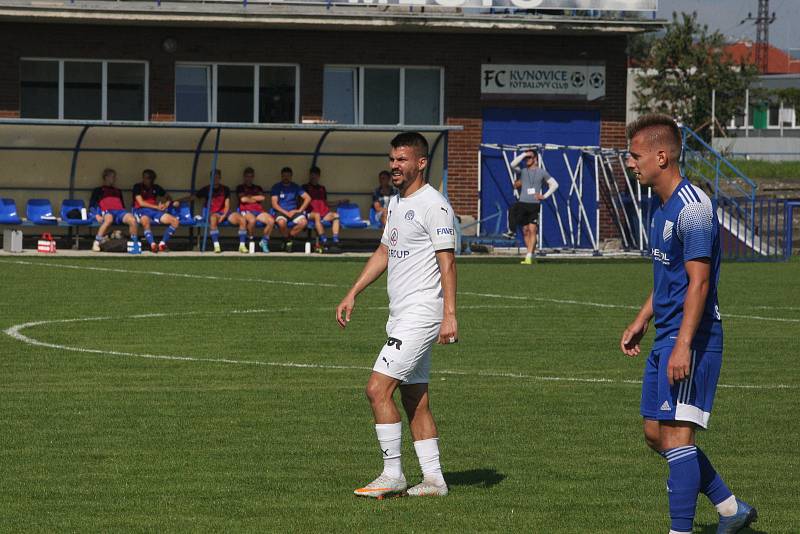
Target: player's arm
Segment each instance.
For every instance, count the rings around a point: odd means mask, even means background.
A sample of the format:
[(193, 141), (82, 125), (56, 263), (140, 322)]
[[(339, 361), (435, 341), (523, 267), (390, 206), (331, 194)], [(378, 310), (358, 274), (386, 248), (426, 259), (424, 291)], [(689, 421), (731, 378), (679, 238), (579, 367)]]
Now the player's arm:
[(381, 243), (369, 259), (361, 273), (351, 288), (336, 309), (336, 319), (341, 328), (345, 328), (347, 324), (350, 320), (351, 314), (355, 306), (355, 298), (367, 287), (381, 276), (386, 270), (388, 266), (388, 248), (385, 244)]
[(543, 194), (537, 194), (538, 200), (545, 200), (554, 194), (559, 187), (558, 183), (555, 179), (548, 175), (546, 182), (548, 186), (548, 190)]
[(458, 329), (456, 317), (456, 299), (457, 277), (456, 265), (454, 253), (453, 249), (445, 249), (436, 251), (436, 258), (441, 275), (441, 282), (443, 294), (444, 308), (443, 318), (437, 342), (439, 344), (447, 344), (458, 340)]
[(279, 203), (279, 199), (278, 195), (271, 195), (271, 204), (273, 209), (278, 213), (283, 215), (287, 217), (291, 217), (288, 211), (284, 210)]
[(89, 207), (92, 208), (99, 207), (99, 201), (101, 200), (102, 192), (102, 188), (98, 187), (98, 188), (93, 189), (91, 197), (89, 203)]
[(153, 209), (160, 210), (160, 209), (159, 205), (151, 203), (145, 200), (141, 194), (139, 194), (135, 196), (136, 201), (139, 205), (141, 207), (149, 208)]
[(683, 264), (687, 273), (688, 283), (683, 308), (683, 316), (676, 341), (669, 359), (667, 373), (670, 384), (683, 380), (689, 376), (691, 359), (691, 344), (702, 318), (705, 307), (709, 289), (711, 268), (709, 258), (700, 258), (687, 261)]
[(228, 216), (230, 212), (230, 198), (226, 197), (224, 202), (223, 213), (221, 217), (220, 218), (220, 222), (224, 222)]
[(528, 150), (522, 152), (513, 159), (510, 163), (511, 168), (517, 173), (520, 171), (520, 165), (523, 160), (530, 155), (532, 155), (532, 151)]
[(652, 301), (653, 295), (652, 290), (636, 317), (623, 332), (620, 343), (620, 347), (623, 353), (629, 356), (637, 356), (640, 352), (640, 343), (648, 329), (649, 323), (654, 314)]
[(311, 201), (311, 197), (310, 196), (307, 192), (303, 192), (304, 193), (300, 196), (303, 200), (302, 205), (298, 208), (297, 212), (305, 212), (308, 207)]

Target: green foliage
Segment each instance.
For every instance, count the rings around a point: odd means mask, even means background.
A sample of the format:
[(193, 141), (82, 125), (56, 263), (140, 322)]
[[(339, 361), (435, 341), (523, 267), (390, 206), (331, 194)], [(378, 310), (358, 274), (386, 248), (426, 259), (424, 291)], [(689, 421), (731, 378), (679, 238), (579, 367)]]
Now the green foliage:
[(673, 19), (663, 35), (657, 38), (649, 49), (649, 53), (640, 60), (641, 71), (637, 76), (638, 89), (634, 91), (636, 112), (660, 112), (669, 114), (696, 131), (709, 125), (711, 121), (711, 91), (716, 89), (716, 117), (729, 117), (741, 112), (743, 105), (742, 96), (756, 74), (755, 68), (751, 65), (737, 63), (723, 49), (725, 42), (723, 35), (718, 32), (709, 33), (708, 27), (697, 22), (696, 13), (673, 14)]
[[(441, 437), (442, 464), (452, 492), (444, 499), (395, 499), (379, 502), (354, 498), (352, 490), (377, 475), (382, 465), (364, 387), (374, 360), (385, 339), (386, 297), (383, 279), (360, 295), (349, 327), (343, 332), (334, 323), (334, 307), (364, 265), (364, 258), (197, 258), (153, 257), (35, 258), (30, 255), (0, 257), (4, 308), (0, 320), (0, 530), (11, 532), (377, 532), (604, 534), (668, 532), (665, 461), (644, 445), (639, 414), (640, 378), (654, 328), (645, 337), (642, 356), (628, 359), (619, 352), (619, 337), (652, 287), (651, 265), (643, 261), (543, 262), (528, 269), (511, 260), (459, 259), (459, 344), (433, 348), (431, 398)], [(698, 434), (698, 441), (735, 493), (762, 509), (757, 531), (796, 534), (800, 519), (797, 491), (800, 384), (797, 343), (800, 314), (800, 271), (796, 262), (764, 265), (724, 263), (719, 296), (726, 335), (723, 368), (709, 431)], [(420, 472), (407, 424), (403, 424), (403, 466), (410, 483), (420, 480)], [(695, 532), (715, 532), (717, 514), (707, 499), (700, 495)], [(33, 323), (19, 333), (52, 345), (30, 345), (2, 332), (19, 323)], [(39, 325), (39, 321), (77, 318), (96, 319)], [(100, 351), (95, 353), (63, 350), (55, 344)], [(193, 358), (173, 361), (134, 355)]]
[(752, 179), (757, 181), (762, 180), (772, 180), (792, 182), (800, 181), (800, 161), (771, 161), (736, 159), (731, 162), (747, 176)]

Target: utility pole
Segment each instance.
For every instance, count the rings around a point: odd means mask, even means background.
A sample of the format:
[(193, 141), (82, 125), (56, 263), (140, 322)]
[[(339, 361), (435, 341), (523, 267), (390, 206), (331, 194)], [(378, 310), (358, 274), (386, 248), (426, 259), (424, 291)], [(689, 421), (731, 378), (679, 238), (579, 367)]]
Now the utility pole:
[(758, 9), (757, 16), (753, 18), (752, 13), (748, 13), (748, 17), (742, 21), (742, 24), (748, 21), (755, 21), (756, 27), (755, 58), (755, 63), (757, 67), (762, 74), (766, 74), (768, 70), (769, 32), (769, 25), (773, 23), (776, 19), (776, 14), (773, 12), (770, 17), (769, 10), (769, 0), (758, 0)]

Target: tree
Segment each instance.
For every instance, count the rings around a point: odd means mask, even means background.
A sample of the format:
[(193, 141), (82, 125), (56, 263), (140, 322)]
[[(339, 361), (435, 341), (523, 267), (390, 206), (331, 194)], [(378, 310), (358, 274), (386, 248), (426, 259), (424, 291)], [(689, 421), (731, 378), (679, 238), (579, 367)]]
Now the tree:
[(742, 113), (745, 92), (758, 72), (752, 64), (738, 63), (724, 50), (725, 39), (720, 32), (709, 33), (707, 26), (698, 24), (695, 13), (673, 13), (673, 20), (664, 33), (645, 46), (632, 47), (632, 51), (639, 52), (642, 57), (634, 58), (642, 70), (635, 77), (638, 87), (634, 90), (635, 110), (640, 113), (657, 112), (669, 114), (706, 137), (710, 135), (711, 113), (712, 90), (716, 89), (715, 116), (723, 118), (719, 123), (726, 123), (728, 118)]

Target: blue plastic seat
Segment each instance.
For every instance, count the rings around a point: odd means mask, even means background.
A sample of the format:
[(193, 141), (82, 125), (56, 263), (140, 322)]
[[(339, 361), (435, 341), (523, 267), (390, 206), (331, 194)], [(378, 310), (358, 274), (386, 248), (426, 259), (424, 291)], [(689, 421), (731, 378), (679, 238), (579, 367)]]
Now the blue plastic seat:
[(369, 222), (362, 219), (358, 205), (353, 203), (347, 203), (339, 206), (337, 211), (340, 217), (341, 224), (346, 228), (365, 228), (369, 226)]
[(0, 224), (13, 225), (22, 223), (22, 219), (18, 216), (16, 205), (13, 199), (5, 198), (0, 198)]
[(91, 225), (93, 222), (93, 218), (88, 215), (86, 219), (70, 217), (69, 218), (68, 213), (73, 210), (80, 210), (85, 209), (85, 204), (83, 200), (77, 199), (66, 199), (61, 202), (60, 213), (62, 223), (71, 226), (82, 226)]
[(371, 226), (377, 229), (382, 229), (383, 227), (381, 222), (381, 218), (377, 212), (374, 207), (370, 207), (369, 218), (370, 227)]
[(48, 199), (31, 199), (27, 201), (26, 211), (28, 221), (36, 225), (57, 225), (58, 222), (56, 217), (53, 213), (52, 205)]
[(191, 206), (190, 202), (181, 202), (178, 208), (173, 208), (171, 207), (168, 211), (173, 215), (177, 217), (181, 226), (193, 226), (197, 223), (192, 213)]

